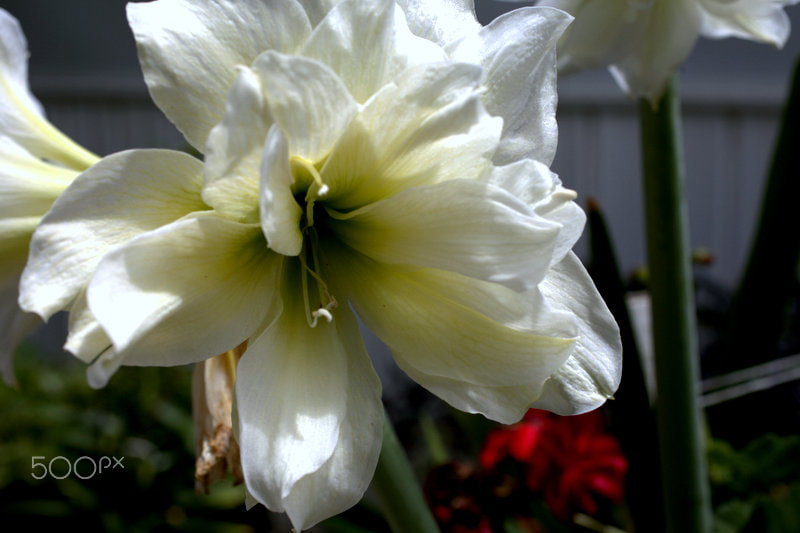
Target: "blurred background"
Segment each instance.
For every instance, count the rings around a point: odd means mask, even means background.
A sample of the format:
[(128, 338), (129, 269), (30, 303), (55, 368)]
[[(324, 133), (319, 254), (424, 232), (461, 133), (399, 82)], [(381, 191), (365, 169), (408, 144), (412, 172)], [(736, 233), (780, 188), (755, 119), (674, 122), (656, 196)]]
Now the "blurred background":
[[(225, 482), (200, 497), (194, 493), (190, 369), (123, 369), (105, 390), (95, 392), (86, 386), (82, 366), (61, 353), (65, 320), (56, 316), (18, 355), (19, 392), (0, 385), (0, 397), (5, 413), (0, 423), (0, 517), (14, 531), (33, 525), (56, 527), (75, 522), (90, 531), (219, 531), (288, 530), (287, 522), (264, 511), (244, 512), (241, 488)], [(698, 309), (700, 317), (703, 347), (714, 347), (720, 320), (743, 273), (795, 60), (800, 56), (800, 7), (786, 9), (795, 30), (783, 50), (736, 39), (714, 41), (702, 38), (680, 72), (691, 241), (697, 251)], [(187, 148), (184, 139), (151, 102), (139, 69), (134, 42), (125, 18), (125, 0), (0, 0), (0, 5), (19, 20), (29, 41), (31, 90), (41, 101), (51, 122), (75, 140), (101, 156), (133, 147)], [(591, 197), (598, 218), (575, 249), (586, 263), (597, 262), (598, 223), (609, 239), (602, 253), (616, 258), (616, 268), (632, 314), (646, 377), (648, 370), (647, 302), (633, 290), (646, 288), (646, 277), (637, 104), (624, 96), (604, 69), (559, 79), (559, 149), (552, 167), (585, 207)], [(797, 415), (797, 385), (790, 380), (777, 396), (751, 397), (718, 416), (720, 429), (709, 446), (716, 507), (728, 518), (729, 531), (800, 530), (800, 472)], [(385, 400), (421, 479), (429, 478), (429, 496), (446, 507), (464, 503), (467, 517), (445, 531), (481, 531), (480, 504), (455, 490), (475, 485), (477, 493), (517, 489), (477, 459), (495, 428), (484, 420), (455, 414), (404, 378), (377, 339), (370, 338), (371, 351), (384, 381)], [(74, 478), (33, 480), (30, 457), (127, 457), (124, 473), (111, 471), (87, 482)], [(637, 514), (606, 494), (608, 507), (597, 524), (568, 525), (581, 531), (633, 530)], [(322, 528), (329, 531), (380, 531), (386, 527), (368, 497), (365, 505)], [(476, 0), (479, 19), (485, 24), (504, 11), (526, 4)], [(521, 531), (561, 531), (558, 519), (532, 526), (523, 522)], [(781, 356), (800, 352), (794, 331), (794, 344), (783, 342)], [(748, 432), (728, 431), (731, 419), (754, 428)], [(536, 432), (552, 424), (535, 418)], [(653, 481), (652, 501), (661, 499)], [(796, 280), (786, 291), (796, 295)], [(625, 445), (624, 429), (615, 435)], [(614, 413), (606, 413), (614, 430)], [(791, 311), (796, 328), (796, 302)], [(716, 372), (703, 368), (706, 378)]]

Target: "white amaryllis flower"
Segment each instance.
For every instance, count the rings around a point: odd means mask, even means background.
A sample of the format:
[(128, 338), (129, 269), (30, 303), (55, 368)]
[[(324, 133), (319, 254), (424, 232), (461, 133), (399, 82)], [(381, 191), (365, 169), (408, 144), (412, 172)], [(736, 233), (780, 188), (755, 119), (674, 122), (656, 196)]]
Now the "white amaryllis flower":
[(575, 21), (564, 34), (559, 45), (559, 72), (565, 74), (585, 69), (608, 67), (621, 88), (634, 97), (642, 97), (655, 101), (662, 93), (670, 76), (691, 52), (699, 36), (711, 38), (737, 37), (782, 47), (789, 35), (790, 22), (783, 8), (799, 0), (540, 0), (538, 5), (562, 9), (575, 16)]
[(617, 390), (621, 351), (618, 329), (583, 267), (570, 250), (582, 230), (584, 215), (548, 167), (556, 143), (553, 47), (570, 17), (554, 9), (521, 9), (481, 29), (468, 2), (394, 2), (390, 0), (297, 1), (161, 0), (127, 7), (148, 86), (159, 107), (206, 156), (204, 162), (170, 151), (138, 150), (109, 156), (80, 176), (56, 202), (35, 233), (21, 285), (21, 306), (44, 317), (70, 306), (70, 334), (66, 348), (91, 364), (90, 379), (100, 385), (121, 365), (171, 365), (202, 361), (248, 342), (237, 369), (234, 422), (248, 495), (275, 511), (286, 511), (296, 529), (306, 528), (357, 503), (370, 482), (381, 446), (381, 390), (359, 332), (356, 315), (391, 348), (399, 365), (415, 380), (457, 408), (504, 422), (517, 422), (531, 405), (567, 414), (594, 409)]
[(33, 230), (52, 203), (80, 172), (99, 159), (76, 144), (59, 131), (44, 117), (41, 106), (29, 90), (27, 68), (28, 53), (26, 40), (18, 21), (5, 10), (0, 9), (0, 372), (7, 384), (14, 384), (13, 353), (17, 346), (39, 322), (35, 315), (23, 313), (17, 304), (19, 278), (28, 256), (28, 246)]

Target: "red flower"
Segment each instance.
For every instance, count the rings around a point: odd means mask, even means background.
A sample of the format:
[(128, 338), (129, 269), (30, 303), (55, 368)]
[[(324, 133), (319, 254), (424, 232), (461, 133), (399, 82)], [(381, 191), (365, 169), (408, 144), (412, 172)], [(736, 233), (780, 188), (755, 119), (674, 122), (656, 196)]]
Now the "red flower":
[(541, 493), (555, 516), (566, 521), (576, 512), (582, 512), (592, 515), (598, 512), (597, 496), (602, 497), (614, 503), (621, 503), (624, 495), (624, 478), (628, 465), (615, 438), (604, 431), (604, 420), (600, 411), (569, 417), (561, 417), (548, 412), (531, 409), (521, 422), (510, 427), (497, 429), (490, 433), (480, 456), (481, 466), (492, 470), (504, 459), (509, 457), (523, 465), (526, 472), (526, 484), (530, 490)]

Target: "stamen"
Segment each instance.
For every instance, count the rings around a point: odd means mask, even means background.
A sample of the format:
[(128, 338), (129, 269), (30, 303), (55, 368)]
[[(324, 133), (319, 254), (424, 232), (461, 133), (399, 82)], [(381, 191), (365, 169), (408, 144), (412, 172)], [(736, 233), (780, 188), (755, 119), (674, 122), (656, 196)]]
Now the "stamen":
[[(313, 328), (317, 326), (319, 317), (325, 318), (328, 323), (332, 322), (333, 318), (331, 311), (338, 307), (338, 302), (329, 292), (327, 285), (318, 273), (320, 267), (320, 263), (317, 250), (318, 244), (318, 238), (316, 230), (312, 226), (308, 226), (304, 231), (306, 238), (303, 249), (299, 256), (302, 269), (301, 280), (305, 312), (308, 325)], [(316, 281), (317, 287), (317, 293), (322, 300), (327, 302), (312, 312), (310, 308), (308, 285), (308, 276), (310, 276)], [(306, 259), (308, 247), (311, 247), (311, 255), (313, 262), (313, 269), (308, 264)]]
[(314, 204), (317, 199), (322, 197), (329, 191), (329, 187), (323, 183), (321, 175), (312, 162), (304, 158), (297, 156), (292, 156), (291, 162), (305, 170), (312, 179), (312, 183), (307, 190), (305, 199), (306, 205), (306, 216), (308, 226), (313, 226), (314, 222), (313, 216)]

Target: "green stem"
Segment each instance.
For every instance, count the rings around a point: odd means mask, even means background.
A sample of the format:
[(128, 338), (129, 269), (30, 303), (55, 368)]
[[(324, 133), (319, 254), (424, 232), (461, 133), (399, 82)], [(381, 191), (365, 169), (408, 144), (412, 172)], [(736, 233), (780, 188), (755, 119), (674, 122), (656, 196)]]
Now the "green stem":
[(382, 447), (372, 486), (377, 495), (386, 519), (394, 533), (438, 533), (438, 528), (424, 497), (405, 452), (397, 437), (387, 414), (384, 419)]
[(642, 143), (646, 227), (657, 388), (658, 392), (657, 410), (666, 512), (667, 532), (694, 533), (710, 532), (711, 527), (710, 494), (701, 427), (701, 414), (697, 398), (699, 367), (693, 285), (688, 237), (687, 211), (684, 192), (684, 176), (677, 82), (674, 76), (664, 94), (654, 106), (643, 100), (639, 109)]

